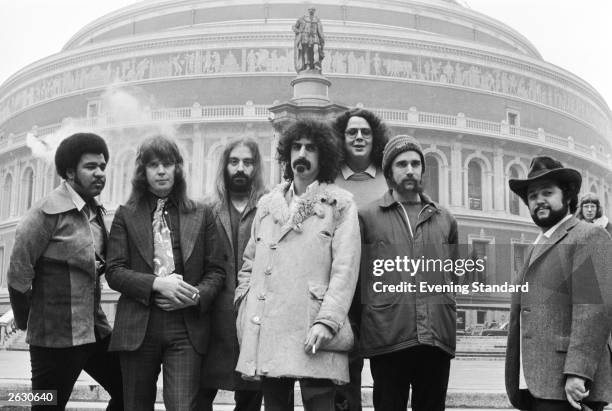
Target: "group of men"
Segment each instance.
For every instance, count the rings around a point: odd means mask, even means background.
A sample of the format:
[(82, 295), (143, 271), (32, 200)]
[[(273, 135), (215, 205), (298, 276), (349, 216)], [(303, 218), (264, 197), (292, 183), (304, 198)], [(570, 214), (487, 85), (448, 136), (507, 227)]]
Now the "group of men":
[[(393, 261), (396, 257), (444, 259), (458, 258), (458, 225), (451, 213), (424, 193), (425, 154), (416, 138), (402, 134), (389, 139), (387, 126), (372, 112), (358, 108), (342, 113), (332, 125), (313, 119), (297, 120), (283, 132), (276, 151), (285, 181), (267, 192), (258, 144), (249, 138), (230, 142), (220, 157), (214, 199), (202, 204), (187, 197), (184, 161), (177, 144), (162, 135), (147, 139), (139, 145), (129, 200), (117, 210), (108, 236), (103, 219), (104, 209), (95, 199), (104, 188), (108, 149), (102, 137), (79, 132), (61, 142), (55, 157), (57, 171), (65, 181), (28, 211), (18, 226), (8, 275), (11, 300), (18, 328), (28, 329), (33, 389), (57, 390), (57, 409), (64, 409), (79, 373), (84, 369), (110, 393), (109, 410), (153, 410), (158, 376), (163, 365), (163, 398), (168, 410), (211, 410), (218, 389), (235, 391), (236, 410), (260, 410), (263, 399), (267, 411), (293, 410), (295, 381), (299, 382), (305, 411), (361, 410), (361, 376), (364, 358), (371, 359), (374, 409), (383, 411), (406, 410), (410, 393), (413, 411), (444, 411), (451, 359), (455, 355), (456, 306), (453, 292), (376, 292), (374, 280), (393, 285), (406, 281), (450, 284), (455, 274), (442, 269), (410, 274), (391, 266), (380, 279), (372, 273), (375, 260)], [(529, 285), (529, 291), (513, 294), (506, 366), (506, 385), (511, 403), (519, 409), (538, 410), (602, 409), (612, 398), (612, 346), (608, 343), (612, 322), (612, 239), (601, 226), (575, 219), (581, 175), (549, 157), (535, 157), (526, 179), (510, 179), (510, 189), (521, 197), (541, 231), (516, 282)], [(120, 293), (112, 332), (101, 306), (100, 278), (104, 273), (109, 286)]]

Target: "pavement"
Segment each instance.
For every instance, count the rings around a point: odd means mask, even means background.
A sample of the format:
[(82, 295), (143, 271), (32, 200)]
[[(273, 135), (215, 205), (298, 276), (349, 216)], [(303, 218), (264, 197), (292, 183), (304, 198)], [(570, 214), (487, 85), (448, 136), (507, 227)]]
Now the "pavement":
[[(504, 360), (500, 358), (457, 358), (452, 361), (447, 399), (447, 410), (478, 411), (500, 411), (512, 409), (506, 397), (504, 385)], [(25, 351), (10, 351), (0, 350), (0, 411), (25, 410), (30, 408), (26, 405), (10, 404), (6, 401), (10, 392), (28, 391), (30, 386), (30, 372), (29, 353)], [(82, 373), (77, 382), (67, 409), (71, 411), (104, 410), (108, 395), (88, 374)], [(372, 411), (372, 379), (367, 361), (362, 376), (362, 401), (365, 411)], [(229, 392), (220, 391), (216, 399), (214, 411), (233, 411), (233, 395)], [(155, 410), (164, 410), (161, 394), (161, 377), (158, 386), (158, 395)], [(296, 388), (296, 410), (301, 410), (301, 399)]]

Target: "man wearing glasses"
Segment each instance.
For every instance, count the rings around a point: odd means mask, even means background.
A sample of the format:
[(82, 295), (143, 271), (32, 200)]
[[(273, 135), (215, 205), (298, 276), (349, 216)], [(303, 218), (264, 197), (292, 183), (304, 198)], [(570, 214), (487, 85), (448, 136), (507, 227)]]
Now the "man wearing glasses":
[[(335, 180), (335, 184), (351, 192), (358, 207), (365, 205), (381, 197), (388, 188), (381, 167), (384, 147), (388, 139), (386, 125), (371, 111), (359, 108), (355, 108), (345, 112), (336, 118), (334, 127), (344, 154), (344, 162), (341, 168), (341, 172)], [(336, 410), (361, 411), (361, 376), (363, 365), (363, 360), (357, 353), (356, 347), (349, 355), (349, 368), (350, 380), (349, 384), (336, 388)], [(353, 306), (349, 314), (355, 335), (359, 335), (356, 327), (359, 323), (357, 306)], [(356, 301), (359, 301), (359, 286), (356, 291)]]

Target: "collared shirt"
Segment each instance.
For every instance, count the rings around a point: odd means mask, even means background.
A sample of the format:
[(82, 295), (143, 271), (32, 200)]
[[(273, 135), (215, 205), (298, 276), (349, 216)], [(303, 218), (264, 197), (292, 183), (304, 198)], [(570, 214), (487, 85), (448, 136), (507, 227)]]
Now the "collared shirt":
[(376, 167), (371, 163), (364, 171), (360, 172), (356, 172), (351, 169), (348, 165), (344, 164), (341, 169), (342, 176), (346, 180), (363, 181), (361, 180), (375, 179), (376, 177), (377, 171)]
[[(98, 219), (98, 209), (100, 206), (98, 202), (94, 199), (92, 199), (92, 206), (87, 204), (79, 194), (74, 189), (69, 183), (65, 182), (67, 190), (77, 210), (82, 213), (84, 212), (89, 222), (92, 235), (97, 259), (103, 262), (105, 258), (105, 234), (103, 230), (105, 230)], [(91, 209), (93, 205), (96, 209)]]
[[(545, 232), (541, 231), (536, 239), (533, 244), (537, 249), (537, 245), (541, 244), (548, 240), (561, 225), (572, 217), (572, 214), (568, 214), (556, 224)], [(520, 360), (519, 362), (520, 366), (519, 375), (519, 389), (528, 389), (524, 374), (523, 363), (522, 349), (519, 349)], [(519, 327), (519, 341), (522, 341), (522, 327)], [(531, 255), (531, 259), (535, 252), (535, 248)]]

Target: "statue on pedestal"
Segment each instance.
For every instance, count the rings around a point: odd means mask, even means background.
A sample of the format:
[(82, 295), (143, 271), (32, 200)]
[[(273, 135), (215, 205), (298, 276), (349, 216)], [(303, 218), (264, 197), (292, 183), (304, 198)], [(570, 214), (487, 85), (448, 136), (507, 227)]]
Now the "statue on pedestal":
[(295, 68), (297, 73), (308, 70), (313, 70), (321, 72), (321, 64), (324, 57), (324, 38), (322, 24), (319, 18), (315, 16), (315, 8), (312, 7), (308, 9), (309, 14), (301, 17), (297, 21), (293, 26), (293, 30), (295, 34)]

